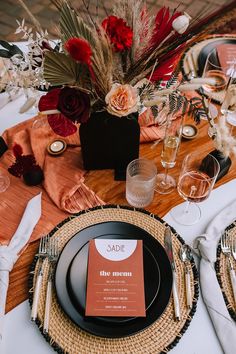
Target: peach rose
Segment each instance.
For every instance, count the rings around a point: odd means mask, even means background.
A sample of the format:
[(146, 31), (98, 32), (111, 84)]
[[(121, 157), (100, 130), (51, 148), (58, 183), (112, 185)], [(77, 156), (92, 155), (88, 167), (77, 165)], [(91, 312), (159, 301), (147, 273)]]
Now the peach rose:
[(119, 117), (126, 116), (134, 112), (137, 112), (140, 104), (140, 98), (138, 94), (137, 89), (128, 84), (124, 85), (122, 85), (117, 83), (112, 85), (112, 87), (110, 91), (106, 96), (105, 100), (107, 104), (107, 111), (111, 114)]

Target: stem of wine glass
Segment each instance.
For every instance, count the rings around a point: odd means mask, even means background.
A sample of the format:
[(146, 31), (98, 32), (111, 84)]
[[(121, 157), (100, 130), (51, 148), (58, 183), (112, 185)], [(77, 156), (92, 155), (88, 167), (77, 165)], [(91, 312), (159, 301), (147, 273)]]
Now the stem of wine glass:
[(167, 167), (165, 167), (165, 173), (164, 171), (165, 176), (164, 179), (164, 183), (166, 186), (168, 173), (169, 168)]
[[(191, 188), (189, 196), (190, 198), (193, 197), (197, 189), (196, 186), (192, 185), (194, 186), (191, 186)], [(188, 214), (189, 210), (189, 207), (191, 203), (191, 201), (187, 200), (187, 202), (184, 210), (184, 214)]]

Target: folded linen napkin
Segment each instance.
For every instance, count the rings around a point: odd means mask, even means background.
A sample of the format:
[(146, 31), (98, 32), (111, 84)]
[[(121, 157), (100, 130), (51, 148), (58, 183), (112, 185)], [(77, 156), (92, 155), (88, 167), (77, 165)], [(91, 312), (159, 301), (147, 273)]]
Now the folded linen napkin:
[(32, 233), (35, 226), (38, 222), (41, 216), (41, 193), (34, 197), (29, 201), (27, 205), (20, 223), (10, 242), (7, 247), (6, 245), (0, 245), (0, 348), (3, 337), (3, 324), (8, 285), (9, 285), (9, 273), (12, 269), (19, 255), (20, 251), (24, 248), (28, 241)]
[(14, 93), (10, 93), (10, 94), (6, 92), (4, 92), (0, 93), (0, 109), (4, 107), (7, 104), (12, 101), (13, 101), (22, 95), (22, 91), (20, 90), (18, 90), (18, 91)]
[(196, 238), (194, 245), (194, 250), (201, 255), (200, 268), (200, 281), (203, 298), (214, 326), (216, 332), (222, 347), (225, 354), (236, 354), (236, 324), (231, 318), (229, 314), (215, 273), (214, 264), (216, 261), (216, 255), (218, 243), (226, 227), (236, 219), (236, 200), (235, 200), (222, 210), (211, 222), (208, 226), (204, 234)]

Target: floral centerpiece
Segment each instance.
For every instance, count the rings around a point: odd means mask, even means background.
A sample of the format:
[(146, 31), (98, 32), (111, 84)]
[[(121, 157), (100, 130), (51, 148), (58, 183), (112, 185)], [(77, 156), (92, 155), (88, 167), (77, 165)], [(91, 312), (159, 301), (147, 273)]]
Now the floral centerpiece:
[(49, 123), (54, 131), (64, 136), (71, 134), (76, 131), (75, 123), (84, 123), (89, 120), (92, 112), (105, 111), (118, 118), (126, 117), (139, 112), (143, 109), (143, 102), (150, 97), (159, 85), (161, 80), (168, 78), (175, 65), (180, 54), (183, 50), (187, 39), (191, 37), (191, 32), (183, 34), (189, 25), (189, 17), (175, 10), (171, 15), (168, 8), (163, 7), (154, 17), (148, 12), (144, 1), (134, 1), (120, 0), (115, 3), (112, 15), (108, 16), (100, 22), (94, 19), (87, 10), (88, 19), (85, 21), (67, 1), (53, 1), (60, 12), (59, 28), (61, 42), (53, 49), (48, 47), (44, 49), (42, 65), (45, 79), (51, 87), (56, 86), (61, 88), (52, 89), (47, 95), (42, 97), (39, 103), (39, 110), (48, 114)]
[[(92, 163), (85, 164), (85, 168), (92, 168), (99, 155), (103, 154), (103, 160), (109, 160), (103, 167), (110, 167), (126, 157), (125, 166), (129, 161), (138, 156), (139, 142), (139, 127), (137, 121), (139, 113), (144, 109), (146, 101), (155, 96), (155, 92), (172, 83), (175, 79), (176, 67), (180, 55), (183, 51), (188, 40), (192, 37), (196, 30), (196, 26), (189, 27), (190, 16), (174, 10), (171, 14), (169, 8), (163, 7), (154, 15), (147, 10), (145, 1), (137, 0), (120, 0), (116, 1), (111, 15), (100, 21), (92, 17), (88, 7), (85, 16), (80, 15), (67, 1), (52, 0), (60, 13), (60, 17), (58, 29), (59, 39), (55, 44), (47, 39), (47, 32), (38, 30), (34, 36), (31, 28), (27, 28), (24, 23), (19, 24), (17, 33), (23, 32), (24, 38), (30, 41), (30, 61), (28, 55), (24, 60), (27, 66), (41, 74), (39, 85), (49, 88), (49, 92), (39, 100), (39, 111), (43, 114), (47, 114), (48, 122), (55, 133), (65, 137), (77, 132), (77, 123), (80, 123), (80, 132), (82, 151), (84, 163), (87, 155), (94, 155)], [(13, 52), (12, 59), (16, 60), (23, 53)], [(102, 152), (97, 150), (105, 140), (111, 140), (107, 145), (103, 144)], [(158, 114), (158, 105), (151, 108)], [(101, 120), (103, 125), (99, 127)]]

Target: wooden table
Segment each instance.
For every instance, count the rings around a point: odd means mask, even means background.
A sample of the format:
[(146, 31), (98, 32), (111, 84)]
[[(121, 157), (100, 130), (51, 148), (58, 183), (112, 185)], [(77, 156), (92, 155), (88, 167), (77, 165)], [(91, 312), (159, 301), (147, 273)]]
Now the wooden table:
[[(38, 248), (38, 241), (29, 245), (27, 249), (18, 260), (10, 274), (10, 282), (7, 301), (6, 313), (29, 297), (28, 296), (28, 277), (31, 263)], [(109, 204), (127, 204), (125, 197), (125, 182), (114, 181), (113, 175), (113, 171), (109, 170), (102, 170), (100, 171), (91, 171), (87, 173), (85, 181), (86, 185), (92, 189), (103, 200)], [(199, 127), (199, 134), (194, 140), (182, 140), (178, 154), (176, 166), (171, 170), (171, 174), (177, 179), (182, 161), (185, 155), (190, 152), (198, 151), (205, 155), (214, 149), (213, 143), (207, 133), (208, 126), (207, 122), (202, 121)], [(183, 201), (176, 190), (170, 194), (164, 195), (155, 193), (154, 199), (151, 205), (145, 209), (162, 217), (173, 207)], [(163, 143), (159, 143), (155, 148), (151, 148), (152, 144), (141, 144), (140, 149), (140, 156), (155, 160), (159, 172), (163, 171), (160, 161), (160, 153)], [(236, 177), (236, 161), (232, 158), (232, 165), (228, 174), (215, 184), (215, 188)]]

